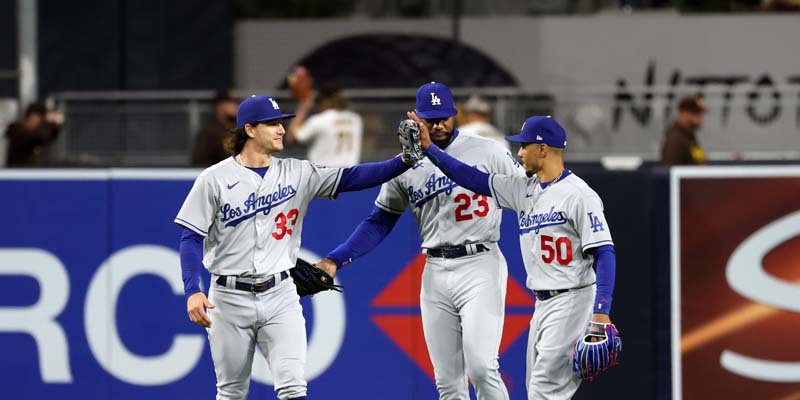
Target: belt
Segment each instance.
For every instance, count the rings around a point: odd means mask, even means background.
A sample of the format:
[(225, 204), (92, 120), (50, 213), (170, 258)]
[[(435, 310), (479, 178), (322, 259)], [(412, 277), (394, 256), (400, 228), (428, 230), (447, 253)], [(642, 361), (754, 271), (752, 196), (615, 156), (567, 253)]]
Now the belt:
[(542, 301), (547, 300), (560, 294), (573, 290), (581, 289), (595, 284), (591, 282), (591, 284), (573, 288), (569, 289), (545, 290), (537, 291), (533, 291), (537, 299)]
[[(235, 289), (236, 289), (253, 293), (260, 293), (268, 290), (276, 285), (276, 275), (270, 275), (265, 281), (258, 283), (247, 283), (236, 280), (235, 285)], [(221, 286), (227, 287), (227, 284), (229, 276), (219, 276), (216, 281), (217, 284)], [(280, 274), (280, 280), (282, 281), (287, 279), (289, 275), (287, 271), (282, 271)], [(230, 276), (231, 278), (235, 278), (234, 276)]]
[(425, 252), (426, 256), (441, 258), (446, 258), (450, 259), (464, 257), (462, 256), (477, 254), (482, 252), (489, 251), (489, 248), (485, 245), (480, 243), (478, 244), (470, 244), (463, 246), (452, 247), (434, 248), (426, 249)]

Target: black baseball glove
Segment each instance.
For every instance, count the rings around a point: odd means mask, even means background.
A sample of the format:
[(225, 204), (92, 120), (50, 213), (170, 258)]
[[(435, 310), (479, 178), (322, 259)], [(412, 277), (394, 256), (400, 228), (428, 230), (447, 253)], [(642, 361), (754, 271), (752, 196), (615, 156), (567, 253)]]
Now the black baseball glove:
[(301, 297), (309, 295), (313, 295), (322, 291), (328, 290), (341, 291), (342, 286), (335, 284), (333, 279), (329, 274), (306, 261), (298, 257), (295, 267), (289, 270), (296, 286), (298, 295)]

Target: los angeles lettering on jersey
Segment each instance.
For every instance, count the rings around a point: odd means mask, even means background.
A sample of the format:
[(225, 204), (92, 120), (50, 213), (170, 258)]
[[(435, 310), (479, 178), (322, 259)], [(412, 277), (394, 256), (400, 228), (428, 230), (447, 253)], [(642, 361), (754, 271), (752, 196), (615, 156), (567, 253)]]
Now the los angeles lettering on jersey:
[(519, 220), (520, 234), (529, 233), (527, 232), (534, 231), (537, 235), (541, 228), (551, 226), (560, 225), (567, 222), (567, 214), (563, 211), (555, 211), (553, 206), (548, 212), (535, 214), (534, 212), (529, 214), (525, 211), (520, 211)]
[(279, 184), (276, 190), (263, 196), (257, 196), (254, 192), (250, 194), (243, 204), (244, 208), (240, 207), (234, 207), (229, 203), (224, 204), (220, 209), (223, 215), (221, 222), (225, 223), (225, 227), (234, 227), (243, 221), (253, 217), (260, 212), (266, 215), (275, 207), (288, 201), (296, 195), (297, 191), (291, 184), (284, 187)]
[(409, 186), (407, 190), (410, 202), (416, 207), (420, 207), (440, 194), (444, 193), (447, 195), (451, 195), (454, 188), (459, 187), (456, 183), (446, 176), (438, 176), (438, 178), (435, 173), (430, 175), (428, 179), (425, 182), (424, 188), (415, 189), (414, 186)]

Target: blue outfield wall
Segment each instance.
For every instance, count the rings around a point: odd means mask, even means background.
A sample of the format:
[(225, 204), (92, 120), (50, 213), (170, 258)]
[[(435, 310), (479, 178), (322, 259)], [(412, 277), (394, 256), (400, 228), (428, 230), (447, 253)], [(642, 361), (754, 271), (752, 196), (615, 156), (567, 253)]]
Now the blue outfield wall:
[[(172, 223), (197, 171), (162, 171), (158, 173), (111, 170), (90, 171), (3, 172), (0, 177), (0, 209), (4, 210), (11, 227), (0, 231), (0, 336), (4, 345), (0, 381), (5, 388), (2, 399), (137, 399), (212, 398), (215, 390), (214, 371), (204, 330), (190, 322), (186, 316), (178, 257), (179, 228)], [(419, 321), (418, 292), (407, 279), (413, 275), (419, 244), (417, 225), (407, 212), (387, 239), (376, 250), (342, 270), (336, 278), (346, 287), (343, 294), (327, 293), (303, 301), (309, 336), (309, 394), (310, 398), (385, 399), (436, 399), (436, 390), (425, 363)], [(624, 338), (623, 363), (594, 382), (583, 384), (575, 398), (660, 399), (669, 398), (668, 197), (666, 174), (662, 171), (611, 173), (590, 167), (572, 169), (591, 184), (602, 196), (618, 255), (617, 285), (612, 315)], [(362, 192), (342, 194), (337, 201), (314, 200), (305, 219), (301, 254), (307, 257), (323, 256), (346, 238), (371, 209), (377, 188)], [(527, 330), (524, 322), (530, 319), (532, 295), (521, 289), (507, 307), (506, 343), (499, 362), (513, 400), (526, 398), (524, 383)], [(510, 279), (523, 288), (525, 280), (513, 212), (504, 213), (501, 246), (508, 261)], [(256, 362), (250, 398), (274, 398), (265, 362)], [(391, 303), (385, 299), (411, 299)]]

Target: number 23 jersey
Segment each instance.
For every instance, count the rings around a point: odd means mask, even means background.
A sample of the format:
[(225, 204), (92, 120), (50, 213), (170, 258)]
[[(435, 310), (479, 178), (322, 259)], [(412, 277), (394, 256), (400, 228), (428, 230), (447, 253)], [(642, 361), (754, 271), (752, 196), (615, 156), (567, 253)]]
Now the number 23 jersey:
[[(436, 167), (427, 157), (411, 169), (383, 185), (375, 204), (380, 208), (391, 213), (402, 214), (408, 206), (419, 224), (419, 230), (423, 248), (434, 248), (484, 242), (495, 242), (499, 240), (499, 230), (502, 214), (499, 207), (486, 196), (476, 194), (459, 186)], [(513, 175), (524, 177), (524, 170), (507, 150), (497, 143), (485, 138), (462, 135), (457, 135), (444, 151), (463, 162), (486, 172)]]
[(493, 197), (500, 206), (517, 211), (522, 256), (528, 276), (526, 286), (532, 290), (552, 290), (576, 288), (594, 283), (596, 278), (593, 268), (594, 259), (586, 250), (605, 245), (613, 245), (609, 228), (603, 213), (603, 205), (599, 196), (584, 180), (570, 173), (543, 189), (537, 176), (531, 178), (493, 174), (489, 182)]

